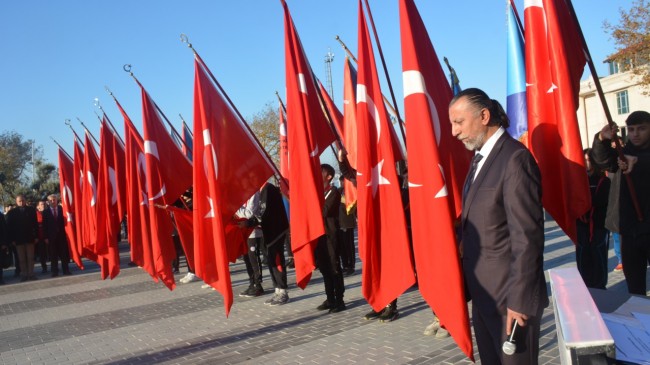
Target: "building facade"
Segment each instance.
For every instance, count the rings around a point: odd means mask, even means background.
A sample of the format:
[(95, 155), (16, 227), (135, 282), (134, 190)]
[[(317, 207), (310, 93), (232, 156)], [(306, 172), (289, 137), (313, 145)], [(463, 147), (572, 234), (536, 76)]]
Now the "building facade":
[[(650, 95), (644, 95), (643, 91), (650, 91), (640, 86), (640, 78), (629, 72), (621, 72), (617, 63), (609, 63), (610, 75), (599, 79), (614, 123), (621, 127), (620, 135), (625, 138), (626, 134), (625, 127), (625, 121), (631, 112), (639, 110), (650, 111)], [(595, 135), (607, 122), (604, 110), (597, 92), (592, 76), (580, 83), (579, 104), (577, 114), (583, 148), (590, 147)]]

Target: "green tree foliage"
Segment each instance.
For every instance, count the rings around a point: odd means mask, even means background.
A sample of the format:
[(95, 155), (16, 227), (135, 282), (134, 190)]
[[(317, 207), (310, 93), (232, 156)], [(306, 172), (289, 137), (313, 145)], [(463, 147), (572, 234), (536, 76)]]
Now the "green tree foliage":
[(275, 164), (279, 167), (279, 150), (280, 146), (279, 139), (279, 119), (278, 110), (271, 103), (267, 103), (263, 108), (263, 109), (253, 116), (250, 123), (251, 128), (262, 146), (267, 152)]
[[(649, 70), (650, 54), (650, 1), (646, 0), (635, 0), (629, 10), (619, 9), (620, 16), (619, 23), (615, 25), (605, 22), (604, 27), (616, 44), (617, 51), (613, 54), (609, 56), (608, 60), (616, 62), (641, 78), (641, 84), (645, 89), (650, 91), (650, 74)], [(650, 92), (646, 91), (645, 94), (649, 94)]]
[(58, 174), (56, 166), (43, 160), (42, 146), (34, 146), (34, 140), (25, 139), (21, 134), (14, 131), (5, 131), (0, 134), (0, 203), (12, 203), (16, 195), (21, 194), (26, 196), (27, 200), (35, 201), (53, 193), (58, 193), (59, 189)]

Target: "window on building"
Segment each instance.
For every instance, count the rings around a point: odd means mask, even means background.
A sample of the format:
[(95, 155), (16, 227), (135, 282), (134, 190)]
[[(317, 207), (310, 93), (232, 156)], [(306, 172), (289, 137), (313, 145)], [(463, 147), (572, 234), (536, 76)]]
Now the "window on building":
[(609, 70), (610, 76), (619, 72), (619, 66), (618, 62), (612, 61), (610, 61), (609, 64)]
[(624, 90), (616, 93), (617, 106), (617, 110), (619, 115), (629, 113), (628, 91)]

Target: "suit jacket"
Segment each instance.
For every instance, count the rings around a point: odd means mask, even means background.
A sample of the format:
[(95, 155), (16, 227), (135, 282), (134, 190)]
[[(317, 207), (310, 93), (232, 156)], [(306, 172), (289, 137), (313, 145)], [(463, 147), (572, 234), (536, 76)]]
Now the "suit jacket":
[(325, 197), (323, 209), (323, 213), (325, 230), (327, 237), (335, 237), (337, 232), (339, 228), (339, 208), (340, 204), (341, 196), (337, 189), (332, 186), (329, 191), (325, 192)]
[(6, 216), (6, 222), (8, 238), (10, 243), (14, 242), (18, 245), (28, 243), (34, 243), (37, 237), (37, 217), (35, 208), (28, 206), (22, 207), (15, 207), (8, 212)]
[(54, 242), (61, 239), (65, 238), (65, 221), (62, 208), (59, 204), (54, 208), (57, 210), (57, 214), (56, 219), (54, 216), (50, 207), (45, 208), (42, 213), (43, 215), (43, 222), (46, 235), (50, 242)]
[(529, 315), (536, 315), (548, 302), (543, 266), (544, 237), (540, 171), (530, 152), (520, 143), (505, 133), (497, 141), (494, 147), (487, 157), (467, 194), (462, 212), (463, 269), (474, 306), (485, 315), (505, 315), (507, 308)]

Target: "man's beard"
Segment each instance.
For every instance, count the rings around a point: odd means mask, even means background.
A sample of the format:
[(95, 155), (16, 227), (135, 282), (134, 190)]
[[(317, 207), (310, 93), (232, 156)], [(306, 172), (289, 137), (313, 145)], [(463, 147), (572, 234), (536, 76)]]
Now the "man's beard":
[(472, 139), (468, 138), (462, 141), (466, 148), (467, 149), (471, 151), (479, 150), (484, 144), (486, 139), (487, 133), (487, 131), (483, 131), (483, 132), (479, 134), (476, 138)]

